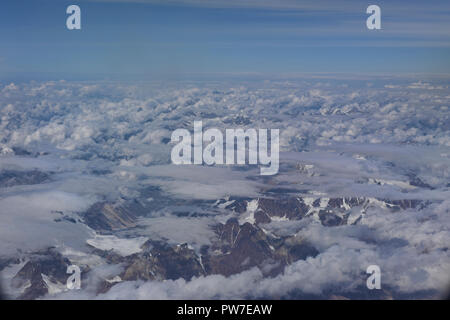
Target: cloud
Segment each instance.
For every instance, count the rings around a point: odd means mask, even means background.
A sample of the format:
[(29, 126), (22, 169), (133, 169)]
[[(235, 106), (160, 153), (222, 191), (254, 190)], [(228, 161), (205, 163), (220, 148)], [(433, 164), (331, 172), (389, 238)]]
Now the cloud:
[(163, 190), (177, 197), (199, 199), (214, 200), (228, 196), (257, 196), (260, 183), (246, 179), (247, 174), (255, 173), (256, 169), (248, 173), (241, 171), (235, 171), (230, 167), (219, 167), (197, 166), (193, 165), (187, 166), (181, 166), (165, 165), (163, 166), (153, 166), (148, 168), (145, 172), (147, 176), (151, 177), (150, 181), (154, 184), (161, 186)]
[[(339, 2), (328, 0), (319, 2), (311, 0), (248, 0), (90, 0), (97, 2), (141, 3), (142, 4), (169, 5), (188, 6), (214, 8), (244, 8), (282, 10), (316, 11), (331, 12), (356, 11), (361, 8), (365, 8), (369, 5), (363, 4), (358, 0), (350, 0), (343, 2)], [(416, 13), (420, 12), (421, 9), (423, 13), (433, 12), (439, 10), (444, 1), (440, 0), (432, 0), (426, 7), (412, 3), (410, 6), (411, 12)], [(396, 13), (404, 11), (404, 5), (402, 1), (396, 0), (383, 5)]]
[[(91, 263), (98, 271), (87, 290), (62, 294), (58, 297), (94, 298), (95, 286), (102, 274), (116, 276), (121, 266), (104, 266), (101, 259), (91, 257), (85, 241), (103, 249), (115, 249), (125, 255), (138, 250), (143, 238), (165, 239), (172, 244), (186, 242), (196, 250), (210, 243), (214, 235), (211, 226), (231, 216), (231, 212), (211, 207), (213, 201), (230, 196), (257, 198), (273, 189), (284, 188), (293, 196), (325, 197), (350, 196), (422, 200), (427, 207), (392, 212), (370, 205), (357, 226), (324, 227), (311, 219), (270, 223), (265, 229), (281, 236), (294, 234), (311, 242), (321, 252), (317, 257), (293, 263), (275, 278), (263, 278), (261, 270), (253, 269), (228, 278), (216, 275), (191, 279), (159, 282), (126, 282), (118, 284), (100, 298), (256, 298), (288, 296), (294, 293), (326, 296), (334, 290), (349, 295), (365, 286), (365, 268), (370, 264), (379, 264), (383, 273), (383, 284), (397, 294), (416, 294), (421, 290), (437, 292), (446, 281), (450, 263), (448, 255), (450, 148), (448, 107), (450, 98), (447, 78), (381, 77), (372, 80), (362, 76), (339, 79), (337, 74), (297, 77), (274, 77), (264, 82), (254, 78), (226, 78), (216, 82), (146, 84), (53, 82), (4, 84), (0, 98), (0, 171), (42, 171), (51, 178), (44, 184), (0, 187), (0, 255), (14, 256), (20, 248), (24, 253), (55, 244), (68, 256)], [(192, 130), (193, 120), (203, 120), (204, 128), (279, 128), (281, 135), (280, 173), (269, 179), (261, 179), (258, 167), (206, 166), (177, 166), (170, 164), (170, 133), (177, 128)], [(130, 200), (148, 204), (138, 221), (139, 228), (100, 238), (84, 224), (66, 221), (56, 222), (61, 213), (75, 217), (98, 200), (125, 203)]]
[(153, 240), (165, 240), (172, 244), (188, 243), (190, 245), (198, 252), (202, 245), (211, 245), (211, 240), (215, 238), (216, 236), (211, 227), (217, 223), (214, 218), (210, 217), (200, 218), (190, 217), (186, 218), (173, 215), (164, 215), (160, 217), (144, 218), (139, 219), (139, 225), (143, 230), (138, 233), (147, 236)]
[(95, 248), (106, 251), (110, 251), (111, 250), (120, 255), (125, 256), (131, 255), (142, 251), (141, 247), (148, 239), (144, 237), (138, 237), (130, 239), (122, 239), (112, 235), (96, 235), (94, 238), (86, 240), (86, 243)]
[[(319, 5), (314, 1), (278, 0), (280, 1), (268, 0), (231, 0), (227, 1), (223, 0), (93, 0), (99, 2), (111, 2), (134, 3), (139, 3), (161, 5), (171, 5), (188, 6), (214, 8), (259, 8), (268, 9), (287, 10), (291, 9), (302, 10), (316, 10), (325, 11), (330, 10), (341, 11), (351, 7), (347, 1), (347, 3), (338, 5), (333, 1), (328, 1)], [(355, 5), (356, 1), (352, 3)]]
[(25, 252), (39, 250), (47, 247), (69, 243), (73, 247), (79, 249), (84, 248), (85, 239), (91, 235), (91, 231), (81, 224), (75, 224), (68, 222), (57, 222), (53, 221), (60, 216), (56, 211), (67, 212), (81, 211), (87, 209), (91, 201), (76, 195), (58, 191), (51, 191), (49, 192), (38, 192), (28, 193), (0, 198), (0, 252), (2, 256), (16, 255), (18, 250)]
[[(297, 234), (314, 244), (322, 253), (316, 257), (296, 262), (288, 266), (282, 274), (273, 278), (264, 278), (260, 270), (255, 268), (227, 278), (219, 275), (195, 278), (189, 281), (183, 279), (160, 282), (139, 282), (123, 283), (114, 287), (107, 293), (97, 298), (104, 299), (234, 299), (280, 297), (289, 297), (293, 292), (317, 295), (336, 293), (346, 295), (365, 289), (366, 271), (367, 265), (378, 264), (382, 271), (382, 284), (386, 289), (405, 294), (433, 290), (436, 298), (444, 289), (449, 280), (450, 256), (441, 253), (449, 244), (448, 221), (449, 201), (446, 202), (434, 208), (433, 213), (419, 212), (407, 212), (394, 214), (378, 211), (368, 212), (361, 227), (346, 226), (341, 228), (329, 228), (314, 224), (307, 224)], [(418, 230), (418, 220), (425, 221)], [(440, 215), (437, 220), (431, 218), (435, 213)]]

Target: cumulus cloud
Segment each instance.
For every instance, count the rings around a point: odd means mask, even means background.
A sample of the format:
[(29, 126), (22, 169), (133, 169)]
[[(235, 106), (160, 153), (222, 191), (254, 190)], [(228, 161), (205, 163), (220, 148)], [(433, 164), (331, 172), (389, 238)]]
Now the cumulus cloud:
[[(198, 252), (201, 245), (208, 245), (215, 236), (211, 226), (231, 216), (230, 212), (212, 209), (212, 202), (229, 196), (257, 198), (276, 187), (285, 188), (293, 196), (325, 197), (344, 196), (422, 200), (427, 207), (393, 212), (374, 206), (368, 208), (357, 225), (326, 227), (309, 218), (298, 221), (277, 221), (264, 227), (278, 236), (296, 235), (314, 245), (321, 252), (318, 256), (293, 263), (276, 277), (266, 278), (257, 267), (229, 277), (219, 275), (159, 282), (122, 282), (97, 298), (164, 298), (177, 299), (216, 298), (256, 298), (289, 296), (294, 293), (324, 295), (339, 288), (340, 293), (351, 293), (364, 285), (366, 266), (378, 263), (383, 273), (383, 283), (395, 292), (408, 294), (427, 290), (438, 291), (446, 281), (450, 264), (448, 250), (450, 154), (449, 113), (450, 94), (446, 80), (386, 79), (369, 85), (361, 78), (357, 84), (334, 79), (275, 79), (262, 83), (251, 81), (189, 84), (175, 83), (156, 85), (143, 84), (54, 82), (9, 84), (0, 87), (0, 173), (40, 171), (51, 177), (44, 184), (0, 186), (0, 256), (14, 256), (18, 250), (32, 251), (56, 244), (66, 256), (93, 262), (92, 284), (80, 292), (67, 292), (58, 297), (95, 298), (95, 286), (103, 276), (117, 276), (121, 266), (107, 266), (102, 260), (91, 258), (87, 244), (105, 250), (112, 249), (123, 255), (139, 252), (144, 239), (163, 239), (173, 244), (187, 242)], [(268, 179), (261, 178), (257, 166), (177, 166), (170, 164), (170, 135), (177, 127), (193, 131), (193, 120), (202, 120), (204, 128), (257, 128), (280, 129), (281, 156), (279, 174)], [(75, 217), (97, 201), (146, 203), (146, 207), (138, 221), (139, 228), (120, 234), (99, 236), (81, 222), (55, 221), (63, 213)], [(184, 210), (201, 216), (177, 215)]]

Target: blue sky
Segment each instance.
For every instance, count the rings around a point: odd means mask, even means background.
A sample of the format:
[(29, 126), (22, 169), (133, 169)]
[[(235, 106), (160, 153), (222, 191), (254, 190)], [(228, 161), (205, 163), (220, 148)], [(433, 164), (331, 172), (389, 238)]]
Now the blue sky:
[[(382, 73), (450, 73), (450, 2), (437, 0), (425, 1), (360, 1), (230, 0), (89, 0), (84, 1), (46, 0), (2, 0), (0, 6), (0, 71), (2, 79), (20, 74), (32, 78), (44, 74), (55, 74), (59, 78), (78, 76), (82, 78), (108, 75), (123, 76), (139, 74), (148, 75), (203, 73), (307, 73), (315, 72)], [(82, 30), (68, 31), (65, 25), (67, 15), (65, 11), (69, 4), (80, 5), (82, 13)], [(366, 9), (369, 4), (378, 4), (382, 11), (382, 30), (366, 30)]]

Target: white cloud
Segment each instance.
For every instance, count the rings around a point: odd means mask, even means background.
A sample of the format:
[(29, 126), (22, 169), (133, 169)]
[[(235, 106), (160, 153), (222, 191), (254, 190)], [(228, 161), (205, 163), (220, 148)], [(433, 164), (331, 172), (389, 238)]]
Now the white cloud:
[[(251, 81), (196, 84), (171, 83), (153, 86), (110, 83), (91, 84), (60, 82), (10, 84), (2, 88), (0, 99), (0, 173), (6, 170), (30, 171), (36, 169), (48, 173), (52, 178), (46, 184), (0, 188), (0, 255), (14, 255), (17, 249), (36, 250), (49, 245), (65, 246), (86, 254), (86, 241), (103, 249), (113, 248), (125, 255), (138, 250), (143, 238), (125, 239), (118, 235), (94, 239), (94, 233), (81, 223), (54, 222), (59, 215), (55, 210), (71, 213), (84, 210), (97, 200), (114, 201), (142, 197), (146, 188), (160, 186), (159, 198), (145, 200), (158, 206), (163, 200), (178, 206), (176, 201), (215, 200), (228, 196), (259, 197), (262, 191), (281, 186), (298, 190), (298, 195), (357, 196), (423, 200), (433, 202), (424, 210), (411, 209), (397, 213), (371, 208), (357, 226), (326, 228), (306, 219), (299, 222), (278, 222), (266, 227), (282, 235), (297, 232), (320, 249), (321, 255), (291, 265), (277, 277), (264, 279), (257, 268), (228, 278), (220, 276), (199, 277), (190, 281), (140, 282), (121, 283), (100, 298), (239, 298), (284, 295), (295, 289), (318, 295), (334, 286), (349, 292), (365, 282), (362, 274), (368, 264), (380, 264), (384, 283), (400, 292), (439, 289), (447, 280), (449, 264), (448, 249), (449, 203), (448, 182), (450, 177), (449, 94), (447, 80), (435, 79), (420, 82), (415, 79), (380, 78), (374, 85), (355, 89), (350, 81), (301, 77), (297, 79), (274, 79), (263, 84)], [(192, 130), (193, 121), (203, 119), (204, 126), (223, 129), (233, 127), (280, 128), (282, 149), (280, 173), (267, 181), (261, 181), (257, 167), (248, 169), (223, 166), (175, 166), (170, 164), (170, 145), (163, 142), (176, 127)], [(149, 209), (148, 215), (139, 220), (140, 228), (129, 233), (139, 237), (165, 239), (172, 243), (188, 242), (197, 250), (201, 245), (208, 244), (214, 235), (210, 225), (229, 216), (216, 210), (205, 217), (177, 217), (168, 205), (163, 210)], [(60, 297), (94, 297), (94, 289), (64, 294)], [(415, 176), (431, 187), (410, 185)], [(102, 273), (101, 261), (96, 260), (97, 271)], [(119, 269), (107, 272), (111, 277)], [(302, 164), (311, 169), (301, 171)], [(203, 213), (208, 210), (195, 207)]]

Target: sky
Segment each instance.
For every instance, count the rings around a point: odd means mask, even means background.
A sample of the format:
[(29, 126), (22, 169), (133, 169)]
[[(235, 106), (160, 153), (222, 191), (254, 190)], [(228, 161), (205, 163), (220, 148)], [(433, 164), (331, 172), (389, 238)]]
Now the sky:
[[(337, 1), (252, 0), (100, 0), (2, 0), (0, 6), (0, 79), (16, 78), (37, 79), (47, 76), (62, 79), (79, 78), (147, 76), (225, 73), (262, 73), (273, 74), (296, 73), (384, 73), (393, 74), (416, 73), (450, 73), (450, 2), (443, 0), (419, 1), (401, 1), (397, 0), (368, 2), (359, 0)], [(81, 30), (67, 30), (66, 25), (66, 7), (75, 3), (81, 7)], [(381, 30), (367, 30), (366, 25), (366, 9), (372, 3), (381, 7)]]

